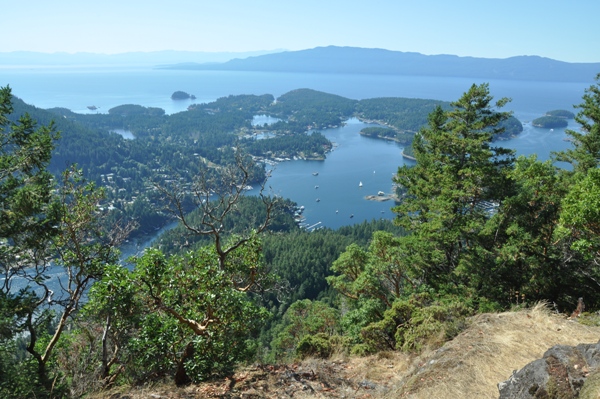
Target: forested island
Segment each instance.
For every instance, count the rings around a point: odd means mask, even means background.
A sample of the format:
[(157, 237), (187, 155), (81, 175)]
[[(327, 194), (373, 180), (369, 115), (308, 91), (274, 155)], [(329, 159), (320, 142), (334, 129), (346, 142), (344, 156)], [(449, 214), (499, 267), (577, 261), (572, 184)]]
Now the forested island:
[(196, 99), (196, 96), (194, 95), (190, 95), (189, 93), (182, 91), (176, 91), (171, 95), (171, 99), (176, 100), (181, 100), (192, 99), (192, 100)]
[(544, 128), (548, 129), (553, 128), (560, 128), (567, 127), (569, 122), (564, 118), (552, 116), (544, 116), (534, 119), (531, 124), (536, 127)]
[(558, 117), (567, 119), (571, 119), (575, 118), (575, 114), (573, 112), (565, 110), (551, 110), (553, 111), (548, 111), (545, 116)]
[(532, 125), (536, 127), (551, 129), (556, 128), (562, 128), (568, 126), (568, 119), (572, 119), (576, 116), (572, 112), (565, 110), (555, 110), (551, 111), (548, 111), (544, 116), (537, 118), (532, 121)]
[[(65, 109), (40, 110), (12, 96), (8, 86), (0, 90), (1, 165), (0, 254), (4, 283), (0, 285), (0, 352), (0, 394), (7, 398), (38, 397), (80, 397), (96, 392), (163, 381), (182, 387), (229, 376), (228, 390), (246, 378), (230, 377), (241, 364), (260, 364), (262, 372), (306, 358), (379, 356), (380, 361), (404, 352), (407, 358), (435, 350), (467, 330), (482, 314), (551, 303), (556, 312), (567, 313), (594, 326), (600, 325), (595, 310), (600, 308), (600, 233), (597, 222), (600, 218), (600, 110), (600, 88), (596, 83), (584, 95), (576, 120), (582, 132), (567, 130), (573, 148), (553, 155), (554, 160), (570, 164), (569, 171), (533, 157), (518, 157), (497, 140), (522, 131), (521, 123), (496, 107), (487, 84), (472, 85), (452, 104), (433, 100), (385, 99), (353, 100), (308, 89), (295, 90), (276, 98), (270, 94), (229, 96), (168, 116), (161, 109), (122, 104), (103, 114), (77, 114)], [(353, 116), (383, 126), (362, 132), (379, 138), (410, 141), (411, 155), (417, 162), (400, 167), (393, 178), (400, 200), (392, 205), (396, 220), (379, 220), (333, 230), (306, 231), (297, 225), (303, 209), (291, 200), (267, 194), (265, 160), (324, 158), (332, 145), (319, 130), (339, 125)], [(180, 223), (145, 251), (125, 261), (119, 259), (119, 246), (133, 237), (153, 231), (170, 220)], [(270, 126), (253, 126), (254, 115), (268, 115), (280, 120)], [(406, 396), (421, 384), (418, 377), (399, 388), (396, 397)], [(135, 138), (127, 141), (113, 130), (130, 131)], [(293, 370), (297, 382), (315, 375)], [(258, 187), (257, 195), (245, 196), (249, 184)], [(51, 274), (65, 277), (53, 287)], [(266, 129), (275, 137), (257, 140)], [(333, 379), (318, 390), (329, 393)], [(354, 392), (371, 385), (370, 381), (356, 385)]]

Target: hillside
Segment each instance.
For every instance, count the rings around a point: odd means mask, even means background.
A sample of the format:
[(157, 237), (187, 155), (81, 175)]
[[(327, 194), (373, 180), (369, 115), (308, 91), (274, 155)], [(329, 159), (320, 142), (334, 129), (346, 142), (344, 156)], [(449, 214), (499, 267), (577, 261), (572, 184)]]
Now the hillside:
[(469, 328), (439, 349), (426, 351), (420, 357), (411, 357), (402, 353), (382, 353), (368, 357), (349, 357), (341, 354), (335, 355), (329, 360), (310, 359), (296, 364), (284, 366), (253, 366), (239, 369), (233, 377), (178, 389), (168, 384), (150, 387), (114, 390), (90, 397), (90, 399), (147, 398), (264, 398), (425, 398), (498, 398), (497, 384), (507, 379), (513, 371), (538, 358), (551, 346), (559, 344), (569, 345), (597, 342), (600, 332), (600, 327), (587, 327), (562, 315), (554, 314), (544, 305), (538, 305), (533, 308), (514, 312), (480, 314), (471, 319)]
[(483, 78), (493, 79), (552, 81), (588, 81), (595, 76), (600, 67), (599, 63), (567, 63), (537, 56), (521, 56), (504, 59), (493, 59), (469, 57), (462, 57), (451, 55), (424, 55), (419, 53), (394, 51), (379, 49), (328, 46), (298, 51), (282, 52), (244, 58), (238, 58), (222, 63), (203, 64), (195, 63), (178, 64), (162, 67), (170, 69), (283, 72), (325, 73), (374, 74)]

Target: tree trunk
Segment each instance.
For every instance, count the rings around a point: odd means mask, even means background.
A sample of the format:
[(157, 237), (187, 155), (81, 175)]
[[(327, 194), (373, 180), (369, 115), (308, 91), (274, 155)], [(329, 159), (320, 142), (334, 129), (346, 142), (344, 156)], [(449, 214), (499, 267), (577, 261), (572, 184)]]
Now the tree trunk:
[(187, 343), (187, 345), (179, 361), (177, 366), (177, 370), (174, 377), (174, 381), (177, 386), (187, 385), (192, 382), (191, 378), (187, 374), (185, 370), (185, 363), (188, 359), (192, 358), (194, 353), (193, 342)]

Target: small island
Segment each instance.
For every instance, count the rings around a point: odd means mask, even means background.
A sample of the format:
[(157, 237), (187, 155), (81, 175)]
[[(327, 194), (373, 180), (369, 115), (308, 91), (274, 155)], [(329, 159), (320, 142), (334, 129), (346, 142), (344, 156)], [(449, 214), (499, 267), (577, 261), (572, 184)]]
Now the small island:
[(364, 136), (371, 137), (379, 138), (394, 141), (403, 144), (410, 144), (415, 134), (411, 132), (399, 132), (395, 129), (387, 127), (369, 127), (361, 129), (360, 134)]
[(543, 117), (537, 118), (532, 121), (532, 125), (536, 127), (551, 129), (554, 128), (563, 128), (568, 126), (568, 122), (567, 119), (573, 119), (575, 115), (571, 112), (566, 110), (554, 110), (552, 111), (548, 111)]
[(572, 119), (576, 116), (575, 115), (574, 113), (566, 110), (555, 110), (551, 111), (547, 111), (546, 116), (548, 116), (557, 117), (567, 119)]
[(192, 100), (196, 99), (196, 96), (195, 95), (191, 95), (183, 91), (176, 91), (171, 95), (171, 99), (174, 100), (181, 100), (192, 99)]
[(365, 200), (381, 202), (389, 201), (390, 200), (394, 200), (395, 202), (399, 202), (399, 198), (396, 195), (392, 194), (387, 194), (382, 191), (379, 191), (377, 195), (370, 195), (364, 196)]

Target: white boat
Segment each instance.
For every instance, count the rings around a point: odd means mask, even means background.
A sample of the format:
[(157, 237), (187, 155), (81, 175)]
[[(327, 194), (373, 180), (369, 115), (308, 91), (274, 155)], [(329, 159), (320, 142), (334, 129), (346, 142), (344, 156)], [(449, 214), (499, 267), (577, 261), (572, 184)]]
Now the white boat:
[(362, 181), (360, 182), (359, 183), (359, 187), (362, 187), (363, 185)]

